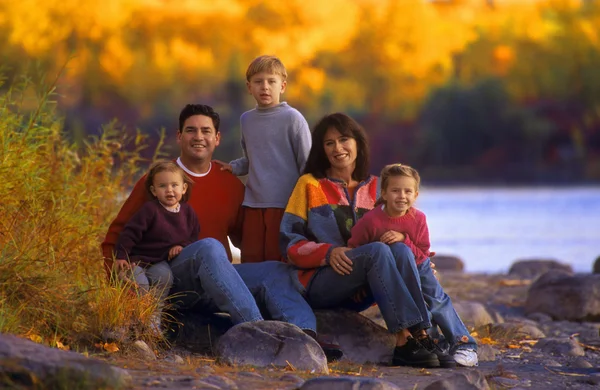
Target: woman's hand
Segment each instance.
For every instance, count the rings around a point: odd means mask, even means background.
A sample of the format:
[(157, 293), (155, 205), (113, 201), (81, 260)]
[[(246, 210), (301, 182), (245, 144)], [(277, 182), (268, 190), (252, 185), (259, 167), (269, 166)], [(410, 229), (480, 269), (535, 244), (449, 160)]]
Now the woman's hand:
[(398, 232), (390, 230), (381, 235), (380, 240), (383, 243), (390, 245), (397, 242), (403, 242), (406, 238), (405, 234)]
[(329, 258), (329, 264), (333, 269), (337, 273), (341, 275), (347, 275), (351, 273), (353, 264), (352, 260), (347, 257), (345, 253), (352, 249), (347, 247), (335, 247), (331, 252)]

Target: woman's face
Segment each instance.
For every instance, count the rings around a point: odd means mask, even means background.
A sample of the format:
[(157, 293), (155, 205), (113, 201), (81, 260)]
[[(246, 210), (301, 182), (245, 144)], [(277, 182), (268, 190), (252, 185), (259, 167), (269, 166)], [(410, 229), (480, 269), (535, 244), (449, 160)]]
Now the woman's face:
[(354, 169), (357, 156), (357, 144), (355, 139), (351, 137), (343, 135), (335, 128), (331, 127), (325, 133), (323, 142), (324, 150), (332, 168), (337, 170), (350, 168)]

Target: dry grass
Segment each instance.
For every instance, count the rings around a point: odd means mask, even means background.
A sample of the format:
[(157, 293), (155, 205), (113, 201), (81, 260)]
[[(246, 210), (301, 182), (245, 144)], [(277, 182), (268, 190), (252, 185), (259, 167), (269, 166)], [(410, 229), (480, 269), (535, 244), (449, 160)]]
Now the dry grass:
[(26, 336), (49, 345), (83, 349), (107, 329), (123, 327), (137, 329), (141, 338), (147, 338), (144, 325), (157, 305), (151, 298), (139, 299), (129, 286), (122, 284), (108, 284), (104, 273), (100, 245), (108, 225), (120, 207), (119, 201), (140, 173), (138, 168), (148, 164), (139, 157), (146, 140), (142, 134), (129, 138), (115, 123), (104, 127), (100, 135), (89, 139), (82, 145), (74, 145), (63, 130), (63, 122), (55, 113), (54, 84), (42, 81), (33, 83), (25, 77), (9, 85), (0, 85), (0, 133), (0, 333), (11, 333)]

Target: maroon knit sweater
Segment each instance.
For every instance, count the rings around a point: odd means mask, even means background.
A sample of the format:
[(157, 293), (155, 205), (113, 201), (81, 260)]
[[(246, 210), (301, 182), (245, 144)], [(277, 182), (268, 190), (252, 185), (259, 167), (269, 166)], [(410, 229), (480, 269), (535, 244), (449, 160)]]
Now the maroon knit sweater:
[(138, 263), (143, 266), (159, 262), (168, 259), (168, 252), (174, 246), (179, 245), (184, 247), (198, 240), (200, 226), (196, 215), (192, 207), (185, 203), (180, 203), (180, 211), (176, 213), (166, 210), (157, 200), (146, 202), (140, 209), (128, 222), (120, 234), (115, 247), (117, 259), (127, 259), (131, 262)]

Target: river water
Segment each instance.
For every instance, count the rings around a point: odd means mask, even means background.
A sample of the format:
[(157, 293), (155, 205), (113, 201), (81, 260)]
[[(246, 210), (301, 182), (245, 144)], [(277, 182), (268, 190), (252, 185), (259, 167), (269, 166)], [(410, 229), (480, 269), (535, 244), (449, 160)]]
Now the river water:
[(572, 265), (576, 272), (590, 272), (595, 259), (600, 255), (600, 187), (534, 188), (422, 187), (416, 204), (427, 216), (430, 232), (431, 248), (439, 254), (452, 254), (463, 258), (466, 272), (506, 272), (516, 259), (540, 258), (555, 259)]

